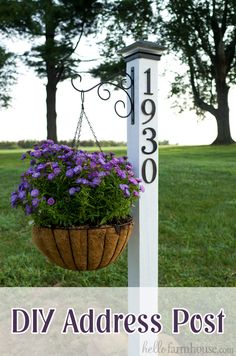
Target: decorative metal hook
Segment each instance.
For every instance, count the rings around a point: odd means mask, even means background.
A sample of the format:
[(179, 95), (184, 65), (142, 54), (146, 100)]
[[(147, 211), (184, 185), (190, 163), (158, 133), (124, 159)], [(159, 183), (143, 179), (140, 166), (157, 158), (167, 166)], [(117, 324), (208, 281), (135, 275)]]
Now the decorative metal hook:
[[(121, 79), (120, 83), (117, 84), (111, 81), (118, 75), (112, 77), (109, 79), (99, 83), (88, 89), (79, 89), (75, 84), (75, 79), (79, 78), (79, 81), (82, 82), (82, 75), (78, 74), (71, 78), (71, 84), (75, 90), (81, 93), (82, 109), (84, 106), (84, 93), (91, 91), (97, 87), (97, 93), (100, 99), (105, 101), (110, 99), (111, 93), (110, 89), (102, 87), (105, 85), (111, 85), (116, 88), (123, 90), (126, 94), (128, 98), (130, 105), (130, 109), (128, 113), (124, 115), (120, 114), (118, 110), (119, 103), (123, 105), (124, 109), (126, 108), (126, 104), (123, 100), (119, 100), (114, 104), (114, 108), (115, 112), (119, 117), (124, 118), (128, 118), (131, 114), (131, 124), (134, 124), (135, 120), (134, 119), (134, 66), (131, 69), (131, 74), (126, 73), (126, 78)], [(128, 90), (130, 89), (130, 95)]]

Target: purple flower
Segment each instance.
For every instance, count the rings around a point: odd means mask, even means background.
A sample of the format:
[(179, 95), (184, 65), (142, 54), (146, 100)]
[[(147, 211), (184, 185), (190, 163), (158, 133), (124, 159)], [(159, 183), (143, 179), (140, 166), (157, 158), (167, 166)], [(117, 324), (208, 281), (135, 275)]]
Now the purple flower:
[(18, 195), (19, 199), (23, 200), (26, 196), (26, 192), (22, 190), (23, 191), (20, 191)]
[(98, 161), (101, 165), (104, 165), (105, 164), (105, 160), (103, 158), (99, 158)]
[(40, 177), (40, 173), (38, 172), (34, 172), (32, 175), (33, 178), (39, 178)]
[(128, 170), (132, 170), (133, 168), (132, 164), (131, 163), (127, 163), (126, 168)]
[(72, 156), (73, 155), (73, 151), (68, 151), (70, 152), (66, 153), (65, 158), (68, 158)]
[(127, 184), (120, 184), (119, 186), (122, 191), (124, 191), (129, 188)]
[[(134, 176), (134, 172), (130, 170), (128, 170), (128, 174), (131, 178), (132, 177)], [(136, 178), (136, 180), (137, 180), (137, 179)]]
[(70, 178), (73, 177), (74, 173), (74, 170), (72, 169), (70, 169), (66, 171), (66, 177)]
[(31, 194), (32, 197), (37, 197), (39, 194), (39, 190), (37, 189), (33, 189), (30, 194)]
[(38, 198), (34, 198), (32, 201), (32, 203), (33, 207), (37, 207), (39, 204), (40, 200)]
[(24, 154), (26, 153), (22, 154), (21, 159), (22, 160), (24, 160), (26, 158), (26, 154)]
[(127, 189), (125, 189), (124, 193), (126, 197), (129, 197), (130, 195), (130, 191)]
[(32, 152), (31, 155), (37, 158), (41, 157), (42, 154), (41, 151), (34, 151), (36, 152)]
[(119, 159), (114, 157), (113, 157), (111, 161), (112, 163), (116, 165), (117, 164), (119, 163)]
[(82, 156), (77, 157), (76, 155), (75, 159), (76, 157), (76, 162), (75, 160), (76, 165), (81, 166), (84, 161), (84, 158), (80, 157)]
[(57, 144), (53, 144), (51, 147), (53, 150), (58, 151), (60, 150), (60, 146)]
[(34, 159), (30, 161), (30, 163), (32, 166), (36, 164), (36, 160)]
[(74, 195), (76, 192), (77, 191), (75, 187), (71, 187), (69, 190), (69, 193), (70, 195)]
[(92, 161), (91, 163), (90, 161), (90, 167), (93, 169), (97, 167), (97, 163)]
[(47, 204), (51, 206), (55, 204), (55, 202), (54, 198), (50, 197), (47, 201)]
[(28, 174), (33, 174), (34, 172), (34, 168), (30, 167), (26, 172)]
[(89, 174), (88, 175), (88, 179), (98, 178), (97, 177), (99, 176), (99, 172), (97, 171), (93, 171)]
[(48, 140), (44, 140), (43, 143), (44, 144), (49, 145), (53, 145), (54, 143), (54, 141), (50, 139), (46, 139)]
[(126, 184), (120, 184), (119, 186), (122, 191), (123, 191), (125, 196), (128, 197), (130, 196), (129, 186)]
[(136, 185), (138, 183), (136, 179), (132, 177), (129, 177), (129, 182), (135, 184)]
[(140, 191), (144, 192), (145, 190), (144, 186), (142, 185), (140, 185)]
[(104, 163), (103, 168), (110, 171), (110, 169), (111, 171), (113, 167), (111, 162), (105, 164)]
[(126, 174), (125, 171), (123, 171), (118, 168), (117, 170), (116, 168), (117, 175), (121, 178), (125, 179), (126, 178)]
[(83, 178), (79, 178), (75, 181), (77, 182), (75, 183), (88, 185), (89, 183), (89, 181), (87, 179)]
[(81, 172), (82, 168), (80, 165), (77, 165), (73, 170), (76, 175), (78, 172)]
[(30, 187), (30, 183), (29, 185), (28, 181), (24, 180), (22, 184), (22, 185), (24, 189), (28, 189)]
[(16, 205), (18, 198), (18, 194), (15, 192), (14, 191), (11, 195), (11, 205), (12, 207), (16, 207), (17, 203)]
[(17, 200), (18, 196), (19, 195), (15, 192), (14, 191), (11, 195), (11, 199), (13, 200)]
[(55, 175), (59, 175), (61, 171), (61, 169), (59, 167), (54, 169), (54, 173)]
[(45, 168), (45, 164), (41, 163), (37, 166), (37, 170), (41, 170)]
[(32, 214), (33, 211), (31, 206), (27, 204), (25, 207), (25, 214), (28, 215)]
[(94, 178), (91, 183), (92, 188), (93, 187), (97, 186), (101, 183), (101, 179), (99, 178)]
[[(28, 151), (27, 156), (31, 154), (31, 164), (26, 172), (21, 175), (21, 181), (16, 192), (11, 195), (11, 203), (13, 207), (20, 206), (24, 209), (26, 214), (40, 214), (37, 211), (42, 204), (46, 212), (47, 210), (56, 209), (58, 204), (60, 209), (61, 204), (54, 193), (58, 185), (58, 190), (68, 195), (62, 203), (62, 207), (67, 204), (67, 200), (80, 199), (81, 193), (77, 194), (80, 189), (89, 189), (86, 193), (93, 194), (93, 190), (101, 189), (101, 195), (106, 192), (106, 185), (113, 190), (109, 199), (119, 199), (120, 195), (127, 199), (127, 210), (129, 205), (141, 195), (140, 191), (144, 191), (144, 187), (138, 184), (142, 181), (137, 179), (132, 169), (132, 165), (127, 161), (127, 157), (120, 157), (116, 158), (113, 153), (106, 154), (99, 152), (90, 153), (83, 151), (77, 151), (64, 145), (59, 145), (48, 139), (34, 147), (34, 150)], [(65, 186), (71, 182), (69, 186)], [(117, 196), (117, 189), (119, 194)]]
[[(98, 175), (99, 177), (103, 177), (107, 175), (107, 172), (102, 171), (98, 173)], [(109, 173), (108, 172), (108, 174), (109, 174)]]
[(53, 173), (49, 173), (47, 177), (49, 181), (50, 180), (53, 180), (55, 178), (55, 174)]

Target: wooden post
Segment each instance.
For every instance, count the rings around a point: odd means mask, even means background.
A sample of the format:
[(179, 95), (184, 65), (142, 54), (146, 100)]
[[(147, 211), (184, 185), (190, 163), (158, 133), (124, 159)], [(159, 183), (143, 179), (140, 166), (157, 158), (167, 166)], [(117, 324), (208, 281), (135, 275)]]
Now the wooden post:
[[(139, 201), (133, 212), (135, 227), (128, 246), (128, 286), (138, 288), (129, 288), (129, 311), (138, 314), (146, 311), (155, 313), (157, 309), (158, 262), (158, 124), (157, 116), (158, 94), (158, 63), (165, 48), (160, 46), (155, 43), (144, 41), (138, 41), (127, 47), (121, 51), (127, 64), (126, 71), (129, 75), (134, 77), (134, 85), (133, 89), (134, 97), (134, 116), (128, 118), (128, 129), (127, 134), (128, 156), (129, 161), (133, 164), (135, 174), (142, 179), (145, 192), (141, 194)], [(148, 342), (151, 347), (157, 335), (130, 335), (129, 340), (129, 350), (128, 354), (137, 356), (144, 354), (143, 345)], [(146, 287), (151, 287), (148, 293)]]
[(158, 93), (157, 83), (158, 79), (158, 62), (164, 49), (155, 43), (144, 41), (138, 41), (122, 50), (125, 59), (127, 64), (127, 72), (130, 76), (133, 71), (134, 79), (134, 116), (133, 121), (128, 117), (128, 132), (127, 136), (128, 154), (129, 161), (133, 164), (136, 175), (142, 179), (145, 190), (134, 210), (135, 228), (133, 235), (129, 242), (128, 265), (129, 287), (157, 287), (158, 273), (158, 138), (157, 115)]

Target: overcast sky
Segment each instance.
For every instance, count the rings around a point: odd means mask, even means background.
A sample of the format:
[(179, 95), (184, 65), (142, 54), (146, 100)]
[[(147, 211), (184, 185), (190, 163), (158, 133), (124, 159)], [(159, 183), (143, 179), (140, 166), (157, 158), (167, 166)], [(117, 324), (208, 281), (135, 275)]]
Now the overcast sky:
[[(45, 81), (38, 79), (35, 73), (31, 69), (25, 68), (23, 65), (19, 67), (20, 73), (18, 80), (18, 84), (13, 87), (12, 92), (13, 99), (11, 108), (7, 109), (1, 109), (1, 120), (0, 141), (11, 141), (31, 139), (40, 140), (46, 138), (46, 108)], [(159, 77), (159, 101), (158, 110), (159, 140), (167, 140), (173, 144), (189, 145), (208, 144), (215, 140), (216, 134), (216, 126), (215, 119), (209, 114), (204, 121), (200, 121), (193, 112), (185, 112), (180, 114), (175, 110), (171, 108), (171, 101), (167, 98), (172, 75), (168, 68), (178, 68), (178, 61), (167, 55), (163, 55), (159, 65), (160, 76)], [(116, 100), (123, 98), (125, 101), (125, 96), (120, 92), (113, 92), (112, 97), (109, 101), (105, 102), (99, 99), (95, 91), (85, 95), (85, 109), (99, 139), (122, 141), (126, 141), (126, 120), (116, 116), (113, 107)], [(70, 81), (66, 81), (58, 84), (57, 105), (57, 109), (58, 119), (57, 123), (58, 131), (58, 139), (72, 139), (80, 112), (80, 95), (72, 87)], [(86, 59), (99, 57), (98, 49), (87, 40), (83, 40), (77, 50), (80, 57)], [(231, 129), (233, 138), (236, 139), (236, 123), (232, 121), (236, 116), (236, 109), (233, 105), (233, 98), (236, 94), (236, 89), (232, 89), (230, 93), (229, 101), (230, 105)], [(21, 41), (16, 41), (11, 43), (11, 50), (16, 50), (22, 53), (29, 48), (29, 43)], [(93, 79), (85, 73), (82, 85), (83, 89), (90, 87), (96, 84), (99, 80)], [(92, 139), (92, 136), (85, 124), (82, 133), (81, 139)], [(88, 69), (88, 64), (84, 64), (80, 70)]]

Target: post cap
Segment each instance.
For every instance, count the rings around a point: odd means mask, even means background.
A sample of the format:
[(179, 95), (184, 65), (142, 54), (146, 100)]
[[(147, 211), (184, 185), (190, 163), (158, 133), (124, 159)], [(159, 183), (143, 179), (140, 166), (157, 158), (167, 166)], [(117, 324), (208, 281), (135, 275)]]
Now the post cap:
[(129, 61), (136, 58), (148, 58), (152, 59), (159, 60), (162, 54), (167, 48), (158, 44), (158, 43), (153, 42), (149, 41), (137, 41), (122, 49), (122, 50), (118, 52), (123, 55), (126, 61)]

